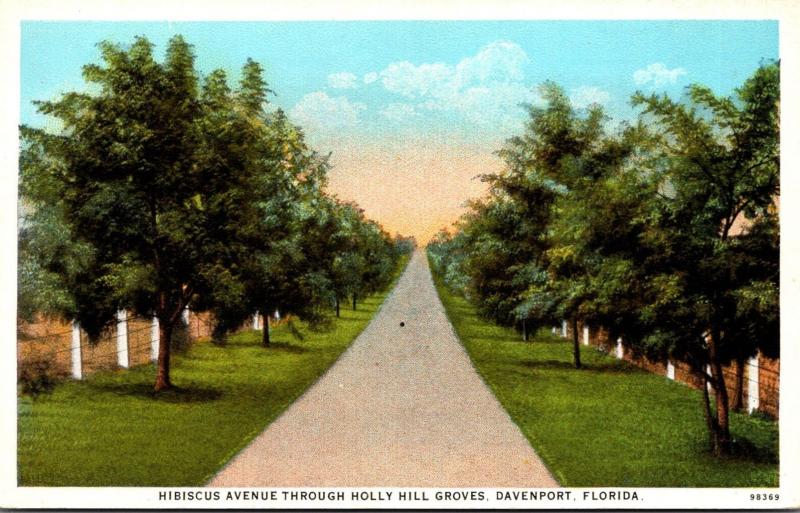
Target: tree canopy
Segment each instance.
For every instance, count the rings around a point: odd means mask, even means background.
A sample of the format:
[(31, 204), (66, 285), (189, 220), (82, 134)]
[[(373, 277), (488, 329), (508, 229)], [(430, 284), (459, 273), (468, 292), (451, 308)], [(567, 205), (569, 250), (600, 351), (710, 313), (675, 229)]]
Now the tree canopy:
[(773, 357), (778, 355), (779, 308), (778, 304), (779, 64), (767, 62), (730, 97), (719, 97), (702, 85), (689, 86), (684, 100), (636, 92), (631, 102), (640, 108), (640, 119), (609, 134), (607, 118), (597, 104), (577, 111), (557, 84), (546, 83), (541, 87), (544, 107), (530, 107), (525, 133), (509, 140), (499, 154), (506, 163), (504, 171), (485, 177), (492, 184), (487, 199), (473, 203), (453, 234), (442, 232), (429, 247), (433, 262), (450, 287), (461, 291), (476, 303), (483, 315), (509, 326), (524, 318), (531, 326), (553, 325), (559, 318), (572, 320), (576, 368), (579, 364), (577, 321), (605, 328), (614, 338), (622, 337), (629, 348), (654, 360), (679, 360), (688, 363), (699, 378), (713, 387), (713, 407), (704, 401), (712, 448), (720, 454), (730, 451), (728, 420), (729, 401), (722, 366), (738, 361), (739, 374), (745, 359), (759, 352)]
[(70, 92), (55, 100), (37, 102), (39, 111), (60, 120), (58, 132), (21, 126), (20, 197), (25, 207), (20, 232), (20, 313), (29, 318), (40, 312), (75, 318), (92, 339), (113, 321), (117, 309), (128, 309), (158, 318), (161, 333), (155, 390), (171, 387), (169, 366), (172, 331), (186, 307), (214, 312), (217, 323), (214, 337), (222, 337), (255, 311), (273, 308), (314, 320), (341, 290), (333, 261), (359, 262), (357, 279), (345, 288), (354, 298), (386, 283), (397, 262), (396, 242), (376, 225), (325, 192), (327, 160), (306, 146), (301, 129), (291, 124), (281, 110), (268, 110), (268, 88), (260, 63), (247, 59), (237, 88), (231, 88), (225, 72), (219, 68), (202, 77), (195, 68), (193, 48), (179, 35), (169, 41), (163, 62), (156, 61), (150, 41), (140, 36), (128, 47), (108, 42), (99, 43), (103, 62), (83, 66), (84, 80), (96, 86), (97, 93)]

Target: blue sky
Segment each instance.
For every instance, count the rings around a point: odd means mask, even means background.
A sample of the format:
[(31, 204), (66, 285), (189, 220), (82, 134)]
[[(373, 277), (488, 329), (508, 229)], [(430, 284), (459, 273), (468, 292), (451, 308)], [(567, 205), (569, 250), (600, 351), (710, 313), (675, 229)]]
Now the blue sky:
[[(198, 66), (204, 73), (221, 66), (234, 78), (246, 57), (252, 57), (266, 65), (269, 82), (278, 95), (272, 101), (290, 112), (309, 93), (323, 92), (330, 98), (346, 98), (367, 121), (390, 105), (418, 106), (432, 97), (409, 82), (386, 88), (387, 75), (365, 85), (363, 78), (370, 73), (386, 74), (391, 63), (406, 62), (418, 67), (427, 64), (442, 64), (453, 67), (494, 44), (496, 50), (490, 57), (502, 63), (492, 71), (501, 74), (492, 93), (501, 88), (509, 96), (551, 78), (577, 96), (600, 99), (613, 111), (623, 112), (628, 96), (637, 89), (659, 89), (677, 95), (686, 84), (697, 81), (727, 95), (753, 71), (762, 59), (778, 57), (777, 22), (756, 22), (659, 21), (655, 22), (517, 21), (513, 22), (360, 22), (212, 23), (112, 23), (24, 22), (22, 27), (21, 116), (23, 123), (37, 122), (30, 100), (51, 98), (64, 91), (81, 87), (80, 66), (98, 60), (97, 42), (105, 39), (128, 44), (136, 34), (148, 36), (162, 53), (166, 42), (173, 34), (183, 34), (196, 48)], [(634, 73), (658, 63), (653, 81), (636, 83)], [(425, 81), (424, 71), (405, 67), (394, 74), (417, 74), (407, 80)], [(378, 119), (396, 121), (408, 108), (396, 107)], [(509, 91), (508, 83), (521, 86)], [(509, 77), (511, 67), (520, 72)], [(347, 82), (351, 73), (356, 83)]]
[[(413, 193), (418, 188), (464, 189), (458, 199), (442, 194), (441, 207), (450, 213), (468, 197), (480, 192), (469, 178), (498, 164), (490, 157), (506, 137), (520, 132), (526, 115), (519, 102), (537, 102), (535, 86), (545, 80), (554, 80), (567, 91), (577, 108), (592, 102), (602, 103), (615, 121), (634, 115), (627, 102), (634, 90), (662, 92), (678, 97), (689, 83), (703, 83), (720, 94), (730, 94), (766, 59), (778, 59), (778, 22), (772, 21), (516, 21), (509, 22), (385, 21), (381, 22), (181, 22), (177, 23), (79, 22), (23, 22), (21, 48), (21, 122), (41, 126), (46, 120), (35, 113), (31, 100), (55, 98), (58, 94), (83, 87), (80, 70), (82, 64), (98, 61), (97, 41), (109, 40), (127, 44), (137, 35), (145, 35), (155, 44), (159, 59), (170, 36), (181, 33), (195, 47), (198, 68), (204, 73), (221, 66), (234, 81), (248, 56), (264, 64), (270, 86), (278, 94), (270, 101), (288, 112), (291, 118), (305, 128), (311, 142), (322, 151), (333, 151), (332, 186), (341, 196), (358, 201), (375, 217), (389, 219), (409, 217), (405, 230), (411, 230), (439, 210), (412, 208), (431, 199)], [(384, 204), (394, 184), (410, 196), (391, 209)], [(385, 192), (364, 188), (364, 183), (387, 182)], [(444, 222), (446, 216), (435, 215), (436, 222)]]

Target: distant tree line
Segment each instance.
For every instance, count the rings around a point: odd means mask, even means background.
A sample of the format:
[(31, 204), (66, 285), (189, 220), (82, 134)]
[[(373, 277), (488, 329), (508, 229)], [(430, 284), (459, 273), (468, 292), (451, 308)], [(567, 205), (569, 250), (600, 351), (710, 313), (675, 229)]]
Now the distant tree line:
[[(527, 332), (567, 320), (573, 325), (574, 367), (581, 367), (577, 322), (605, 328), (613, 339), (620, 337), (636, 353), (661, 362), (669, 358), (688, 363), (703, 383), (711, 384), (712, 398), (704, 387), (703, 409), (713, 450), (718, 454), (730, 452), (729, 407), (742, 408), (741, 381), (745, 361), (759, 351), (770, 357), (778, 356), (779, 324), (779, 64), (767, 62), (758, 69), (731, 97), (718, 97), (707, 87), (692, 84), (679, 102), (665, 95), (634, 94), (631, 102), (641, 110), (638, 120), (609, 131), (607, 116), (598, 104), (576, 111), (562, 89), (550, 81), (540, 87), (545, 106), (531, 106), (523, 135), (509, 139), (499, 154), (505, 164), (503, 172), (483, 176), (490, 186), (488, 197), (474, 202), (453, 233), (442, 230), (428, 247), (431, 261), (448, 286), (468, 297), (486, 318)], [(723, 366), (735, 362), (740, 392), (730, 399), (725, 384)]]
[[(163, 63), (154, 59), (152, 43), (140, 36), (128, 48), (108, 42), (99, 43), (103, 63), (83, 66), (84, 79), (95, 86), (90, 92), (70, 92), (53, 101), (37, 101), (38, 111), (59, 121), (57, 131), (21, 126), (19, 266), (18, 315), (25, 320), (44, 313), (77, 320), (91, 338), (97, 338), (119, 309), (129, 308), (159, 320), (160, 342), (155, 390), (170, 389), (170, 358), (172, 334), (185, 308), (214, 313), (214, 339), (220, 342), (254, 313), (279, 311), (318, 323), (342, 303), (357, 300), (388, 285), (401, 254), (410, 250), (414, 240), (390, 236), (376, 222), (366, 219), (361, 209), (325, 193), (329, 160), (307, 147), (301, 129), (290, 122), (281, 110), (268, 109), (268, 89), (260, 63), (247, 59), (235, 89), (220, 68), (202, 77), (195, 68), (193, 49), (180, 35), (170, 40)], [(264, 327), (264, 344), (269, 345), (269, 329)]]

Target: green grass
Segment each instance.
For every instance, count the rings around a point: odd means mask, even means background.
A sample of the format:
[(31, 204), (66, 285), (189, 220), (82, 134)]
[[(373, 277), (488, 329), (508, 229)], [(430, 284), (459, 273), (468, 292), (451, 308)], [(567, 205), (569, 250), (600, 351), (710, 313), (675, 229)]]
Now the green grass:
[(144, 366), (125, 371), (109, 371), (96, 374), (83, 381), (63, 382), (50, 394), (19, 398), (18, 477), (20, 486), (186, 486), (202, 484), (281, 413), (327, 370), (363, 329), (378, 310), (388, 291), (362, 300), (356, 312), (344, 307), (332, 329), (326, 332), (312, 332), (303, 326), (305, 341), (294, 340), (285, 325), (274, 329), (272, 348), (260, 347), (260, 332), (249, 331), (232, 336), (227, 347), (218, 347), (206, 342), (195, 344), (185, 356), (175, 355), (172, 375), (176, 390), (156, 396), (151, 392), (154, 379), (154, 366)]
[(707, 452), (707, 435), (701, 407), (701, 392), (646, 371), (582, 345), (583, 371), (572, 368), (571, 343), (542, 330), (529, 342), (522, 342), (513, 330), (496, 326), (478, 317), (473, 306), (463, 298), (448, 291), (439, 278), (434, 276), (438, 292), (453, 325), (479, 373), (562, 485), (577, 487), (606, 486), (659, 487), (773, 487), (778, 485), (777, 447), (778, 443), (778, 423), (735, 413), (731, 421), (732, 435), (737, 440), (737, 455), (722, 460)]

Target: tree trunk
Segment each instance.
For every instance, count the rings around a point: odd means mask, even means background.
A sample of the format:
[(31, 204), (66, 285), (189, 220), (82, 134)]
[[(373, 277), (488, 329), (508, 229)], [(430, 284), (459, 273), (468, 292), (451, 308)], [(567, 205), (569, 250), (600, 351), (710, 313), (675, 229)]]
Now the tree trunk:
[(356, 305), (356, 296), (357, 295), (353, 294), (352, 299), (353, 311), (356, 311), (357, 306)]
[(339, 318), (340, 316), (340, 302), (338, 297), (337, 296), (335, 303), (336, 317)]
[[(269, 322), (270, 316), (266, 314), (263, 316), (264, 322), (262, 328), (262, 346), (266, 347), (270, 347), (270, 320)], [(269, 311), (268, 309), (264, 311)]]
[(165, 317), (159, 319), (159, 350), (157, 364), (157, 372), (154, 390), (158, 392), (172, 388), (170, 377), (170, 366), (171, 338), (173, 327), (173, 323)]
[(701, 379), (702, 391), (702, 396), (704, 416), (706, 421), (709, 439), (709, 447), (712, 452), (716, 453), (717, 451), (718, 428), (714, 417), (711, 411), (709, 400), (708, 386), (709, 382), (704, 371), (697, 372)]
[(712, 330), (712, 334), (708, 341), (714, 387), (717, 425), (717, 445), (715, 453), (718, 455), (726, 455), (730, 453), (731, 446), (731, 442), (729, 426), (729, 401), (721, 364), (718, 358), (717, 351), (717, 346), (720, 336), (720, 331), (716, 328)]
[(211, 340), (214, 345), (221, 346), (225, 346), (227, 341), (227, 329), (223, 326), (217, 323), (212, 330), (211, 336)]
[(744, 386), (744, 377), (745, 359), (741, 357), (736, 359), (735, 376), (735, 393), (732, 406), (731, 407), (734, 411), (741, 412), (744, 408), (744, 394), (743, 390)]
[(578, 333), (578, 322), (576, 317), (573, 317), (572, 322), (572, 330), (574, 361), (574, 365), (576, 369), (581, 369), (580, 353), (580, 349)]
[(731, 442), (729, 426), (729, 403), (727, 390), (722, 372), (721, 364), (718, 361), (712, 364), (712, 371), (716, 386), (714, 387), (718, 429), (717, 452), (718, 455), (726, 455), (730, 453), (731, 446)]
[(527, 328), (526, 319), (523, 319), (522, 322), (522, 328), (523, 336), (523, 340), (527, 342), (529, 338)]

